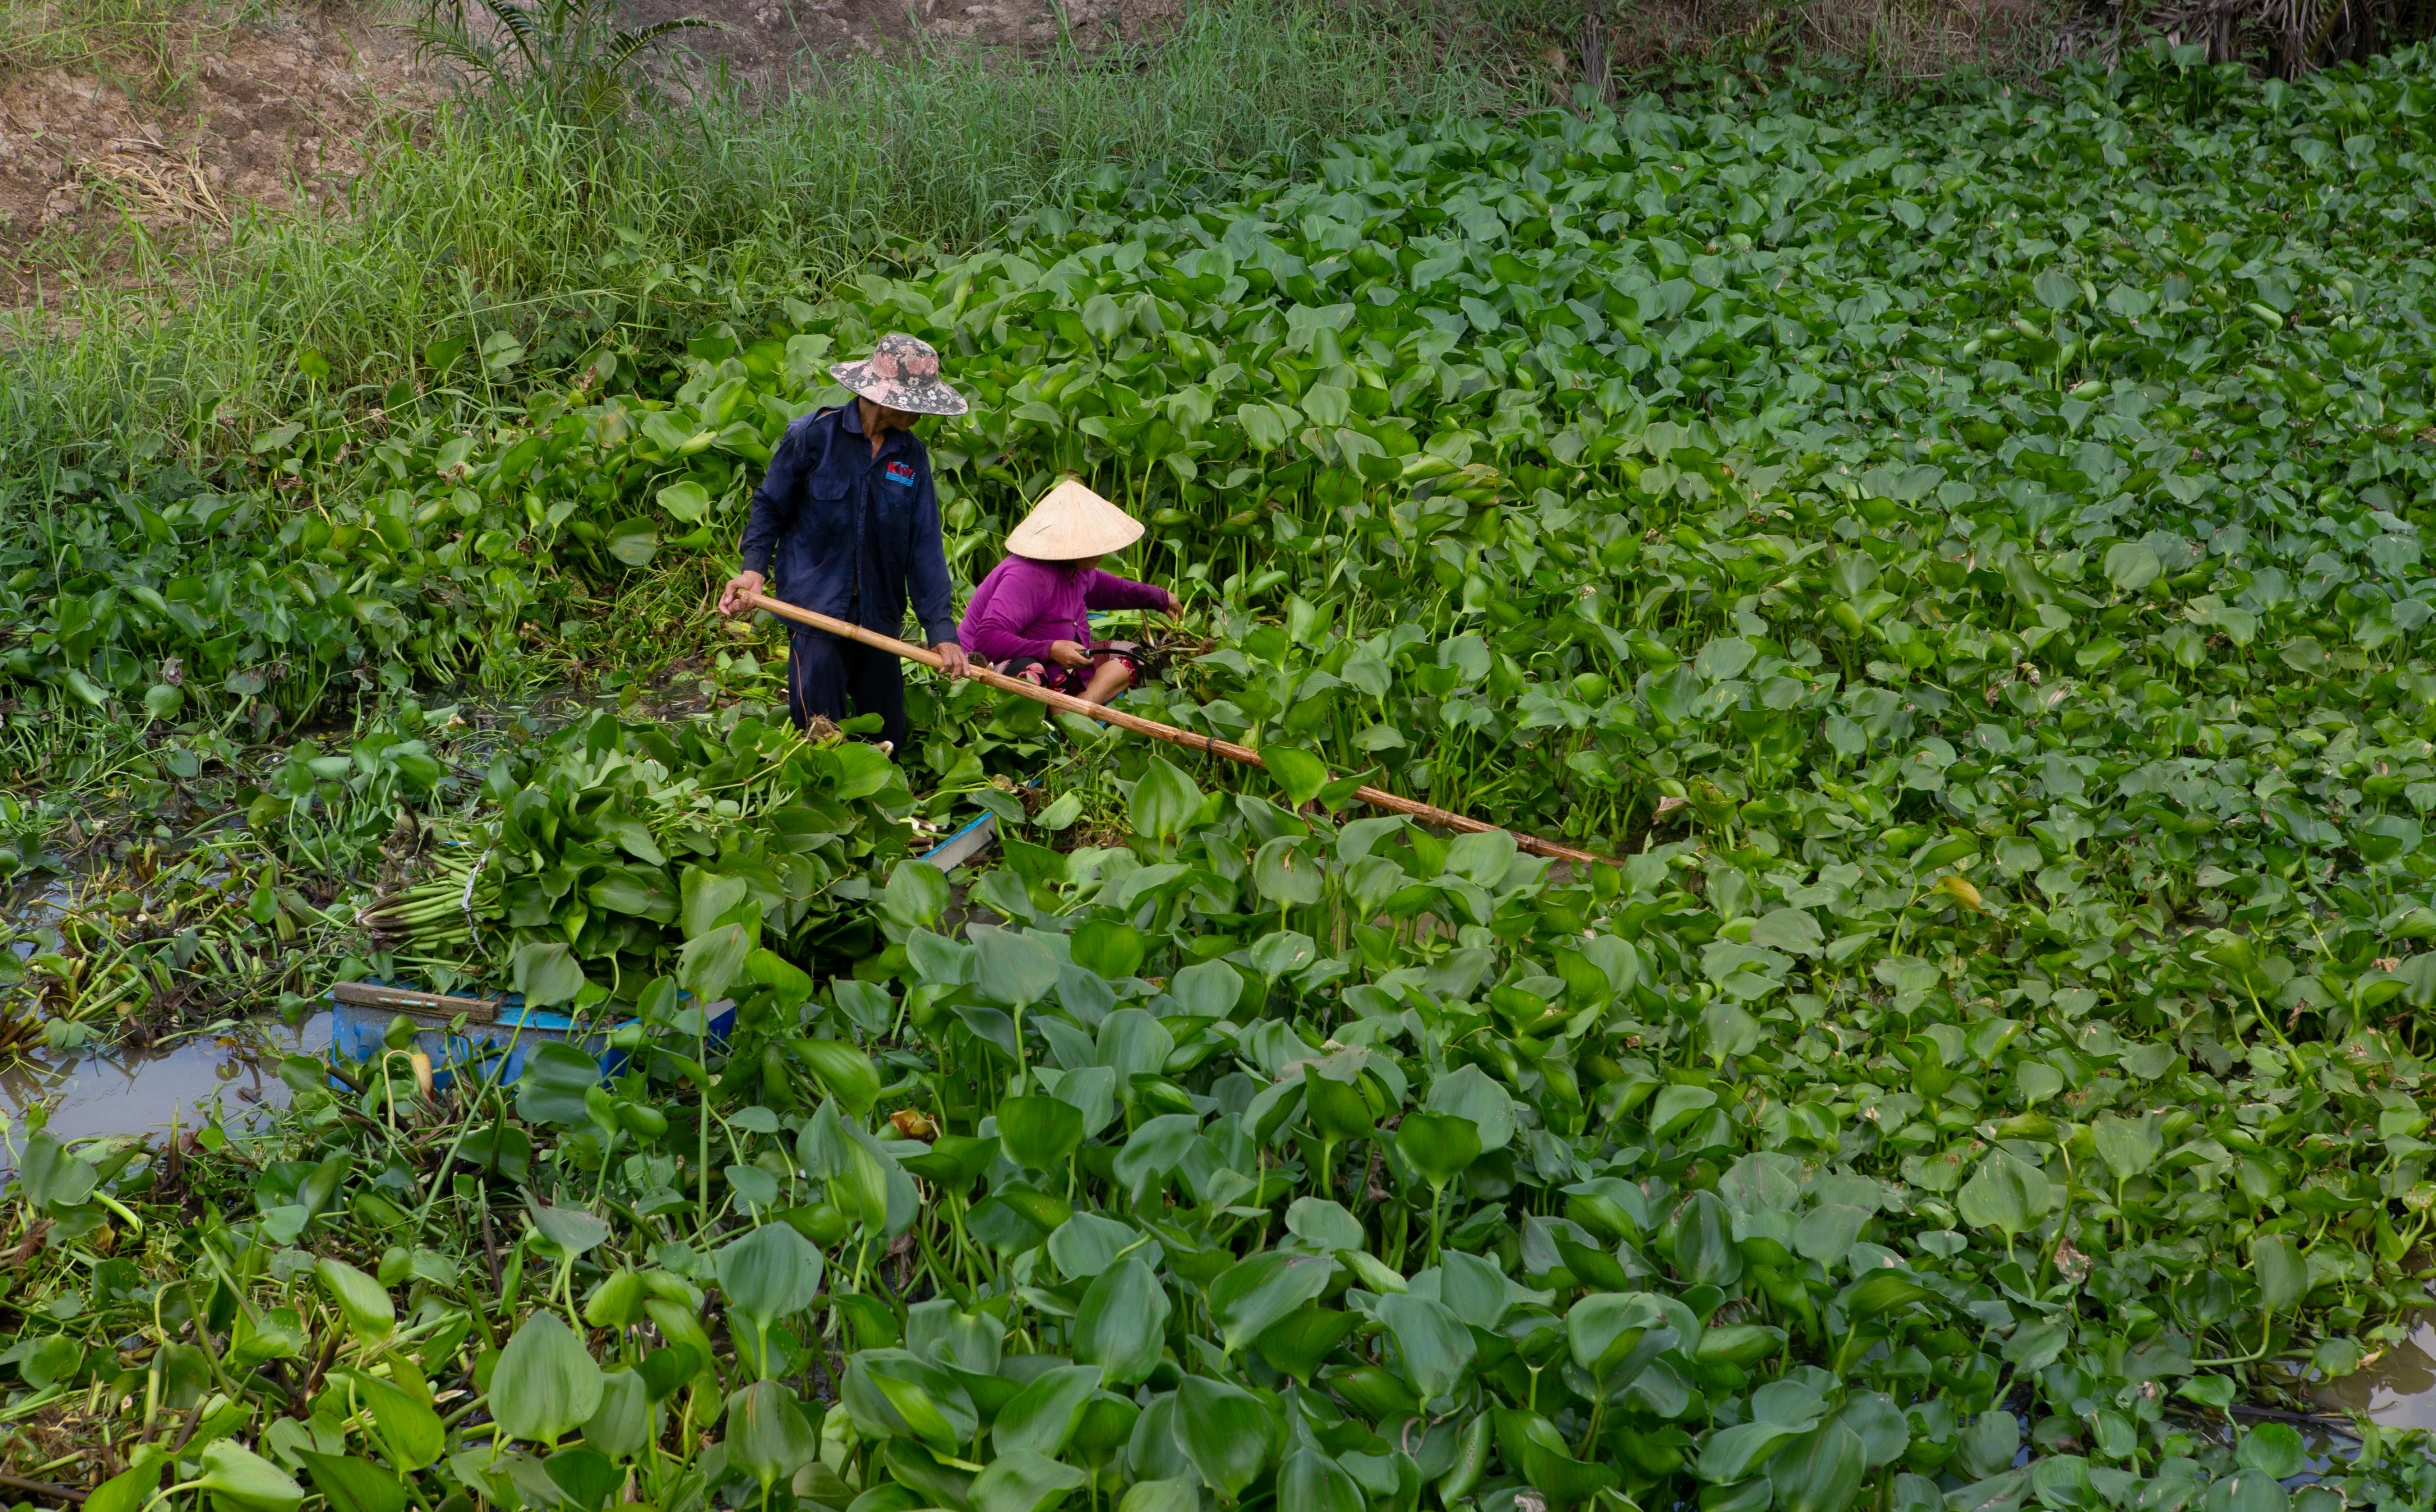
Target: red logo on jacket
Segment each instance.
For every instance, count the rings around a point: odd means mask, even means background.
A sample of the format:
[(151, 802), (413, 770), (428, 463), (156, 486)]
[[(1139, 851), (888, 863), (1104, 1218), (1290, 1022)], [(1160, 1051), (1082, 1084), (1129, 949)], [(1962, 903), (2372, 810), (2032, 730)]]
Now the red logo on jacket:
[(891, 461), (885, 466), (884, 475), (889, 482), (903, 486), (912, 486), (916, 480), (916, 472), (908, 463), (901, 461)]

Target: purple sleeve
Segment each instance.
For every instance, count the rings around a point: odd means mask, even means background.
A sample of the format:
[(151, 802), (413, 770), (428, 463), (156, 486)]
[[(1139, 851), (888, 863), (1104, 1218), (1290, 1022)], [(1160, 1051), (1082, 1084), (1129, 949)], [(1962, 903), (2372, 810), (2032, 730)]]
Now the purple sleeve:
[(1134, 609), (1167, 609), (1170, 595), (1164, 589), (1095, 570), (1085, 588), (1085, 601), (1088, 608), (1095, 610)]
[(1028, 637), (1022, 633), (1037, 620), (1041, 607), (1040, 585), (1029, 575), (1017, 575), (1003, 563), (987, 576), (968, 606), (962, 627), (962, 642), (968, 653), (994, 663), (1003, 663), (1020, 656), (1047, 660), (1052, 641)]

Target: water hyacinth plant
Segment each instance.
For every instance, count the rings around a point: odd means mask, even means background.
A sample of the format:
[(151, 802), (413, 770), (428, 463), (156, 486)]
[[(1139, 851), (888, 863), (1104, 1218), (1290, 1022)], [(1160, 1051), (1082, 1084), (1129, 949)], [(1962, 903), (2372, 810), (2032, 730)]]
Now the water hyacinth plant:
[[(2426, 58), (2261, 84), (2163, 46), (2053, 91), (1880, 101), (1799, 76), (1713, 69), (1613, 111), (1425, 123), (1345, 143), (1317, 173), (1178, 186), (1118, 177), (983, 250), (882, 269), (770, 322), (705, 330), (669, 372), (613, 349), (503, 434), (456, 430), (408, 392), (377, 441), (335, 400), (205, 487), (95, 483), (9, 581), (35, 604), (5, 655), (26, 702), (283, 719), (345, 682), (449, 676), (528, 645), (619, 633), (604, 606), (695, 601), (783, 424), (826, 400), (825, 363), (890, 329), (939, 344), (974, 411), (929, 433), (966, 576), (1048, 478), (1073, 469), (1153, 522), (1145, 569), (1180, 585), (1215, 644), (1136, 706), (1269, 753), (1261, 780), (1110, 741), (1002, 812), (998, 858), (956, 878), (893, 856), (902, 791), (879, 766), (732, 718), (688, 758), (757, 773), (756, 804), (867, 803), (823, 867), (877, 866), (816, 896), (741, 806), (674, 862), (693, 792), (650, 732), (595, 720), (460, 816), (523, 867), (495, 884), (524, 971), (620, 1019), (613, 1079), (570, 1052), (515, 1088), (289, 1065), (295, 1111), (260, 1134), (213, 1125), (192, 1152), (32, 1136), (18, 1182), (18, 1412), (88, 1402), (114, 1512), (202, 1492), (244, 1509), (829, 1507), (834, 1512), (1455, 1509), (2304, 1512), (2436, 1501), (2425, 1441), (2371, 1428), (2335, 1463), (2274, 1413), (2407, 1335), (2428, 1294), (2431, 863), (2420, 825), (2436, 789), (2420, 503), (2427, 466)], [(926, 688), (915, 788), (967, 789), (1052, 740), (973, 688)], [(1333, 805), (1333, 779), (1376, 767), (1384, 783), (1615, 858), (1577, 871)], [(431, 372), (521, 361), (505, 335), (424, 353)]]
[[(1703, 958), (1748, 950), (1691, 890), (1693, 855), (1673, 845), (1571, 877), (1491, 834), (1440, 840), (1398, 818), (1339, 821), (1254, 794), (1209, 793), (1155, 757), (1134, 784), (1124, 843), (1061, 854), (1021, 843), (970, 888), (989, 910), (957, 925), (938, 870), (902, 862), (873, 903), (886, 947), (825, 986), (764, 957), (703, 976), (705, 929), (643, 997), (616, 1079), (548, 1059), (513, 1089), (467, 1079), (432, 1097), (397, 1075), (334, 1094), (319, 1060), (292, 1061), (293, 1113), (264, 1137), (214, 1125), (178, 1155), (32, 1135), (17, 1185), (20, 1404), (115, 1403), (91, 1431), (125, 1468), (92, 1494), (108, 1508), (230, 1481), (269, 1505), (758, 1506), (1013, 1508), (1078, 1505), (1854, 1507), (2289, 1506), (2305, 1443), (2284, 1423), (2225, 1433), (2223, 1408), (2358, 1361), (2362, 1339), (2403, 1313), (2415, 1233), (2392, 1232), (2387, 1188), (2421, 1163), (2401, 1125), (2425, 1065), (2379, 1031), (2257, 1056), (2238, 1079), (2059, 993), (1989, 1011), (1934, 970), (1832, 1009), (1816, 992), (1711, 992)], [(2362, 1453), (2296, 1499), (2425, 1505), (2425, 1446), (2371, 1429)], [(676, 985), (735, 998), (735, 1032), (708, 1051)], [(1971, 926), (1921, 921), (1922, 949), (1967, 939)], [(2288, 1183), (2277, 1156), (2296, 1146), (2321, 1163)]]

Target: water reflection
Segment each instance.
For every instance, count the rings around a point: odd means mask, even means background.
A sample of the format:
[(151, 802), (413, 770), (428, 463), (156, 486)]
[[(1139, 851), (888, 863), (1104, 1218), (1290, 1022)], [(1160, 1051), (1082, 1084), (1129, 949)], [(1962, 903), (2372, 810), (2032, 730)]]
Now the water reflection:
[[(220, 1034), (199, 1034), (159, 1049), (123, 1048), (37, 1053), (0, 1068), (0, 1109), (21, 1126), (28, 1111), (39, 1104), (50, 1108), (48, 1130), (62, 1140), (112, 1134), (166, 1132), (174, 1124), (190, 1128), (209, 1120), (216, 1106), (224, 1123), (251, 1122), (262, 1110), (284, 1106), (289, 1091), (274, 1073), (279, 1056), (290, 1054), (325, 1055), (331, 1040), (331, 1016), (323, 1011), (292, 1028), (270, 1017), (235, 1026)], [(0, 1147), (0, 1170), (14, 1165), (10, 1151)]]
[(2421, 1323), (2409, 1339), (2386, 1349), (2372, 1362), (2350, 1376), (2320, 1385), (2317, 1394), (2331, 1412), (2360, 1412), (2384, 1427), (2436, 1430), (2436, 1324)]

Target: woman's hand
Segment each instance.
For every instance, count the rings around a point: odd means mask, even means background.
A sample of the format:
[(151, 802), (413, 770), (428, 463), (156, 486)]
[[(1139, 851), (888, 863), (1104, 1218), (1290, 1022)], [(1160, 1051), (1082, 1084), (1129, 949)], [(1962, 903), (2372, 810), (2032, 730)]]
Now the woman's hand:
[(1049, 659), (1062, 666), (1078, 668), (1088, 664), (1091, 654), (1079, 643), (1069, 640), (1057, 640), (1050, 646)]
[(1171, 590), (1164, 590), (1166, 597), (1166, 613), (1172, 616), (1182, 614), (1183, 606), (1178, 595)]
[(718, 602), (718, 608), (723, 615), (733, 616), (748, 608), (747, 596), (763, 592), (766, 580), (763, 573), (748, 570), (739, 573), (725, 584)]

